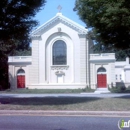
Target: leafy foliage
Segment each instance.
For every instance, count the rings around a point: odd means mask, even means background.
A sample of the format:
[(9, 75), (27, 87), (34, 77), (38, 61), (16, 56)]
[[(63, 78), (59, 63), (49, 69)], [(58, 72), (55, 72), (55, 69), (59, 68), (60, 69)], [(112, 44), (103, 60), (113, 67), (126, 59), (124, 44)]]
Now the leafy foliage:
[[(31, 55), (31, 48), (29, 43), (31, 42), (29, 41), (28, 42), (25, 40), (21, 42), (17, 41), (15, 41), (15, 49), (12, 50), (10, 54), (10, 56), (27, 56)], [(29, 39), (30, 41), (30, 38), (28, 38)], [(25, 42), (25, 43), (24, 44), (24, 42)]]
[[(31, 18), (39, 11), (41, 6), (44, 5), (45, 1), (45, 0), (9, 0), (1, 0), (0, 3), (0, 46), (1, 46), (6, 49), (4, 50), (0, 50), (7, 54), (10, 53), (15, 46), (15, 41), (17, 40), (22, 43), (25, 43), (25, 41), (28, 45), (29, 41), (29, 34), (33, 27), (34, 27), (39, 23)], [(20, 44), (23, 45), (24, 47), (24, 44)]]
[(1, 50), (0, 52), (0, 90), (2, 90), (4, 88), (5, 89), (9, 88), (8, 79), (8, 65), (7, 60), (8, 62), (8, 57), (5, 55), (1, 53)]
[(74, 10), (77, 11), (78, 14), (83, 22), (85, 22), (87, 27), (90, 28), (94, 29), (95, 33), (96, 40), (102, 41), (103, 44), (112, 46), (115, 48), (127, 49), (130, 48), (130, 1), (126, 0), (76, 0), (75, 6)]
[(31, 47), (27, 48), (29, 49), (19, 50), (21, 49), (17, 50), (12, 51), (11, 56), (31, 56)]
[(126, 88), (125, 86), (115, 86), (117, 87), (108, 88), (111, 92), (112, 93), (130, 93), (130, 87)]
[[(0, 3), (0, 63), (2, 64), (0, 67), (0, 85), (5, 88), (8, 88), (4, 86), (8, 86), (8, 78), (7, 78), (8, 72), (8, 66), (7, 68), (8, 62), (8, 58), (7, 58), (12, 52), (13, 54), (14, 49), (17, 49), (18, 52), (21, 48), (22, 51), (29, 45), (30, 41), (29, 35), (31, 30), (39, 23), (35, 20), (33, 18), (36, 14), (45, 4), (45, 0), (1, 0)], [(6, 81), (4, 83), (4, 79), (7, 79)], [(7, 83), (6, 85), (4, 84)]]
[(116, 60), (119, 61), (125, 61), (126, 59), (126, 57), (130, 57), (130, 49), (121, 50), (121, 49), (114, 48), (111, 46), (110, 45), (108, 46), (104, 45), (106, 46), (102, 45), (104, 44), (98, 43), (94, 45), (93, 48), (93, 52), (96, 53), (115, 53)]

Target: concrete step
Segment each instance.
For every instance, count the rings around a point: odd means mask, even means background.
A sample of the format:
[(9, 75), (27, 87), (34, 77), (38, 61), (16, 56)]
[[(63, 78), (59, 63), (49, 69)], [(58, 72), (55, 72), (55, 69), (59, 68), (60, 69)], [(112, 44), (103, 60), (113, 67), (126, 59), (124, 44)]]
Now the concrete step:
[(97, 94), (108, 93), (112, 93), (107, 89), (109, 88), (97, 88), (95, 92), (93, 92)]

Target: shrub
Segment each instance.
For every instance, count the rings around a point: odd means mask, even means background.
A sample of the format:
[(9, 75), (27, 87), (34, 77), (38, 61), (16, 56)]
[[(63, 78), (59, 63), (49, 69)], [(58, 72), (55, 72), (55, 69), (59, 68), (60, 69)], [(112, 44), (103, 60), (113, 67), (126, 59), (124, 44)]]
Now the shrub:
[(112, 88), (109, 87), (109, 90), (113, 93), (130, 93), (130, 88), (126, 88), (125, 86), (116, 86)]

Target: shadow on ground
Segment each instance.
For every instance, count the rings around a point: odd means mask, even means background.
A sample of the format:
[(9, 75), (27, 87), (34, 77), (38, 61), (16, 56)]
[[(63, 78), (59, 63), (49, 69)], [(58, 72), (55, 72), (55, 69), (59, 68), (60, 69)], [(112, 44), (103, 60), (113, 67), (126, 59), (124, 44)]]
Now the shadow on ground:
[(128, 99), (130, 99), (130, 95), (123, 95), (118, 97), (113, 97), (115, 98)]
[(96, 101), (101, 99), (103, 98), (91, 97), (65, 97), (60, 96), (56, 97), (36, 97), (32, 98), (34, 97), (28, 98), (16, 98), (18, 97), (12, 98), (1, 98), (0, 101), (1, 104), (5, 104), (18, 105), (66, 105), (73, 104), (82, 103), (86, 102), (85, 103), (93, 101)]

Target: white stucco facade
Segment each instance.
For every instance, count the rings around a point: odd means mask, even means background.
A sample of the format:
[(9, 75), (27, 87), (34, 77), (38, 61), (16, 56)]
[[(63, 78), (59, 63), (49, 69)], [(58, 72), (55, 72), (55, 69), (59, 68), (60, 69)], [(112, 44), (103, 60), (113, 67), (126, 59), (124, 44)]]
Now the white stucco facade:
[[(37, 88), (38, 89), (63, 89), (70, 88), (68, 89), (80, 88), (84, 88), (88, 86), (94, 89), (98, 88), (97, 87), (98, 81), (97, 76), (101, 72), (98, 72), (99, 68), (104, 68), (105, 71), (100, 74), (105, 74), (106, 80), (104, 84), (106, 88), (111, 84), (115, 85), (117, 81), (116, 75), (121, 75), (123, 81), (129, 83), (129, 79), (128, 77), (130, 69), (128, 61), (119, 63), (115, 61), (115, 53), (101, 54), (92, 54), (91, 46), (93, 45), (93, 42), (89, 39), (87, 37), (88, 30), (71, 20), (64, 16), (60, 12), (58, 14), (34, 31), (33, 31), (31, 35), (32, 41), (32, 56), (26, 56), (22, 57), (22, 56), (9, 57), (9, 66), (10, 80), (11, 88), (17, 88), (19, 83), (18, 78), (18, 72), (20, 76), (20, 69), (24, 71), (21, 71), (21, 76), (24, 73), (25, 79), (21, 82), (25, 82), (25, 87), (31, 89)], [(66, 64), (54, 64), (53, 61), (54, 56), (53, 51), (53, 45), (58, 41), (64, 41), (66, 48)], [(119, 69), (121, 73), (119, 74)]]
[(97, 72), (100, 67), (104, 67), (106, 69), (107, 79), (107, 85), (110, 86), (111, 86), (112, 82), (115, 86), (115, 54), (113, 53), (105, 53), (101, 54), (90, 54), (90, 83), (93, 89), (95, 89), (97, 86)]
[(127, 56), (126, 61), (120, 62), (115, 62), (115, 80), (117, 84), (117, 86), (126, 86), (126, 87), (130, 86), (130, 66), (129, 59)]

